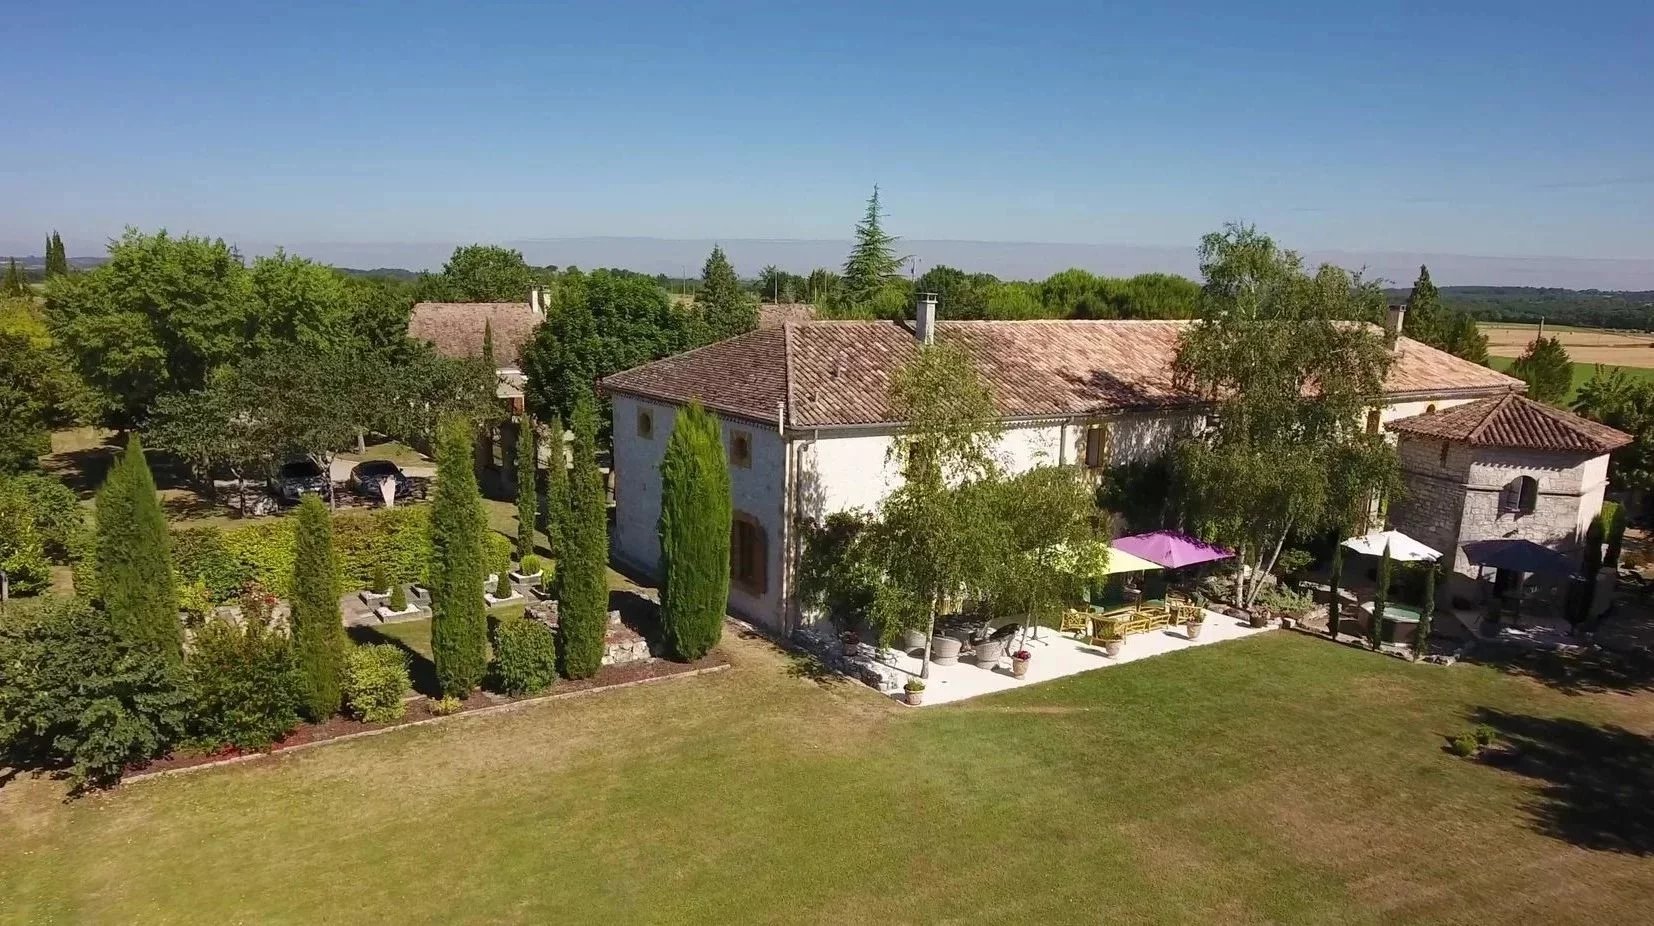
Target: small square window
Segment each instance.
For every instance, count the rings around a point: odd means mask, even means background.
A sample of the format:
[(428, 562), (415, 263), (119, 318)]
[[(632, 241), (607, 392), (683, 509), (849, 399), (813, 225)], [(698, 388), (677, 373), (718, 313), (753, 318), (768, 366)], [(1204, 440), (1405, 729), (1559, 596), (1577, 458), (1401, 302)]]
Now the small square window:
[(651, 412), (641, 408), (637, 413), (636, 424), (636, 432), (639, 437), (646, 439), (651, 439), (653, 434), (653, 421)]
[(730, 460), (732, 465), (742, 468), (751, 468), (751, 438), (747, 432), (737, 431), (731, 435), (730, 452)]

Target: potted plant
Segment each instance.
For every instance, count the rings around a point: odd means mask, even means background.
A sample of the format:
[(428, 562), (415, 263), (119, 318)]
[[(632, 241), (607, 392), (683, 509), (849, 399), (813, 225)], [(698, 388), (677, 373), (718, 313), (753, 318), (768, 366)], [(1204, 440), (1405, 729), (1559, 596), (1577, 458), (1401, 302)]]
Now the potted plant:
[(1114, 658), (1119, 656), (1123, 647), (1123, 637), (1119, 634), (1117, 630), (1109, 630), (1107, 636), (1103, 637), (1103, 644), (1105, 653), (1109, 658)]
[(1261, 629), (1267, 627), (1269, 618), (1267, 610), (1261, 607), (1254, 607), (1248, 611), (1248, 622), (1250, 627), (1254, 629)]
[(1198, 607), (1190, 609), (1185, 624), (1186, 636), (1191, 641), (1198, 639), (1205, 623), (1205, 612)]
[(911, 678), (906, 683), (904, 687), (907, 703), (912, 706), (920, 706), (923, 702), (923, 694), (926, 685), (920, 678)]
[(1013, 676), (1020, 679), (1025, 677), (1028, 670), (1028, 666), (1031, 659), (1031, 652), (1025, 649), (1021, 649), (1011, 655)]

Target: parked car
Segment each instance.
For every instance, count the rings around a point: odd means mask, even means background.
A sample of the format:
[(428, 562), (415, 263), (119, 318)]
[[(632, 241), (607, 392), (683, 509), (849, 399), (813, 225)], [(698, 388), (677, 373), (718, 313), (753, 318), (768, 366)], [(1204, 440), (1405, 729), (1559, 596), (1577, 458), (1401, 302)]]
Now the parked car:
[(270, 481), (270, 492), (281, 501), (297, 503), (304, 494), (326, 495), (329, 489), (329, 479), (314, 460), (305, 458), (288, 462), (280, 467)]
[(387, 460), (369, 460), (357, 464), (351, 471), (349, 480), (352, 490), (363, 497), (376, 500), (382, 499), (381, 482), (387, 478), (395, 479), (395, 496), (398, 500), (409, 498), (412, 494), (412, 486), (408, 478), (395, 463)]

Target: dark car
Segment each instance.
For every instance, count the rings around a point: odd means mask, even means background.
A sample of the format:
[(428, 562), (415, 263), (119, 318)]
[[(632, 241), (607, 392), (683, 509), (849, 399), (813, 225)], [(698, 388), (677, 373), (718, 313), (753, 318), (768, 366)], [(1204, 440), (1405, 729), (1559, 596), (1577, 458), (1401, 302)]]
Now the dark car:
[(370, 460), (357, 464), (351, 471), (349, 479), (351, 489), (361, 496), (379, 501), (383, 498), (381, 486), (385, 478), (395, 479), (395, 496), (398, 500), (411, 497), (412, 489), (410, 481), (397, 465), (387, 460)]
[(304, 494), (326, 495), (329, 488), (329, 480), (317, 463), (309, 458), (285, 462), (270, 480), (270, 491), (280, 500), (297, 503)]

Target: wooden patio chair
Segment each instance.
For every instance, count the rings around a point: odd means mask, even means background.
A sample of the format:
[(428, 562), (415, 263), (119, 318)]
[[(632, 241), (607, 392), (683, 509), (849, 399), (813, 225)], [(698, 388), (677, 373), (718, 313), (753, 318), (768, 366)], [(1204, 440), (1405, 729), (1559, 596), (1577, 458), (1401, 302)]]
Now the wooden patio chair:
[(1083, 611), (1078, 609), (1070, 608), (1064, 611), (1060, 620), (1059, 633), (1068, 633), (1072, 632), (1089, 633), (1091, 615), (1090, 611)]

